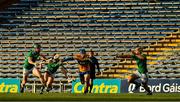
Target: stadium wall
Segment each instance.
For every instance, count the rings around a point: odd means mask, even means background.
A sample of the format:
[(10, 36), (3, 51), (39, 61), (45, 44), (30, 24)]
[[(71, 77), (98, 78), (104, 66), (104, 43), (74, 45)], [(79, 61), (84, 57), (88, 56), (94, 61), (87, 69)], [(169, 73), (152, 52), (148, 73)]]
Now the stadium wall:
[[(127, 80), (115, 79), (96, 79), (94, 82), (93, 94), (94, 93), (128, 93), (132, 92), (133, 89), (134, 91), (135, 85), (133, 84), (128, 85), (128, 81)], [(148, 85), (149, 83), (150, 90), (154, 93), (179, 93), (180, 91), (180, 79), (150, 79)], [(79, 78), (72, 83), (72, 93), (82, 93), (83, 91), (83, 86), (81, 84)], [(144, 93), (145, 91), (143, 87), (140, 87), (139, 89), (134, 92), (136, 93)], [(139, 79), (138, 81), (140, 81)]]
[(15, 78), (0, 78), (0, 93), (19, 93), (20, 91), (20, 80)]
[[(150, 79), (148, 85), (149, 86), (151, 91), (154, 93), (179, 93), (180, 91), (180, 79)], [(121, 88), (125, 89), (123, 91), (123, 93), (128, 93), (132, 91), (133, 89), (134, 91), (135, 85), (136, 84), (130, 84), (128, 87), (128, 83), (127, 80), (122, 80), (122, 83)], [(143, 93), (145, 92), (145, 91), (143, 87), (140, 87), (139, 89), (134, 92), (136, 93), (140, 93), (138, 92)]]
[[(120, 86), (121, 88), (121, 79), (95, 79), (94, 81), (93, 90), (92, 88), (92, 93), (121, 93)], [(72, 93), (83, 93), (84, 88), (80, 81), (80, 79), (75, 79), (77, 80), (73, 81), (72, 86)]]

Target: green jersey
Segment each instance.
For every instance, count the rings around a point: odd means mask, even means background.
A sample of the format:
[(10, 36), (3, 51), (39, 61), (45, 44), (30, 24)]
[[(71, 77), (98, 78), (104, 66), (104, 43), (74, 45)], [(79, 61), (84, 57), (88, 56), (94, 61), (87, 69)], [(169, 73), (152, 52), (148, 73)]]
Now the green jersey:
[(142, 74), (148, 72), (147, 67), (147, 60), (146, 55), (143, 54), (142, 56), (146, 59), (143, 60), (139, 58), (135, 55), (130, 56), (135, 60), (136, 60), (136, 63), (138, 67), (138, 72)]
[(57, 70), (62, 64), (59, 63), (59, 60), (57, 60), (57, 61), (53, 59), (53, 61), (49, 63), (48, 62), (47, 69), (50, 73), (54, 74)]
[(34, 65), (29, 63), (28, 61), (28, 57), (32, 57), (32, 61), (35, 62), (39, 57), (40, 55), (41, 54), (32, 50), (30, 50), (27, 55), (25, 59), (24, 66), (25, 69), (29, 70), (33, 68), (34, 66)]

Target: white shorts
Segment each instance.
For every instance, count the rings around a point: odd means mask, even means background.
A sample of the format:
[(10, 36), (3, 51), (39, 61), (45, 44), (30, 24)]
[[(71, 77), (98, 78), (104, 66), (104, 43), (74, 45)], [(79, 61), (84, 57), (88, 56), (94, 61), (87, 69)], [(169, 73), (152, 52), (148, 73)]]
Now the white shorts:
[(31, 68), (32, 69), (28, 70), (24, 68), (23, 69), (23, 76), (28, 76), (31, 72), (32, 74), (32, 72), (34, 68), (35, 67)]
[(149, 82), (148, 81), (149, 76), (148, 73), (144, 73), (142, 74), (137, 71), (134, 75), (138, 78), (140, 78), (141, 81), (145, 83)]
[(55, 78), (55, 73), (51, 73), (46, 66), (45, 71), (46, 72), (52, 77)]

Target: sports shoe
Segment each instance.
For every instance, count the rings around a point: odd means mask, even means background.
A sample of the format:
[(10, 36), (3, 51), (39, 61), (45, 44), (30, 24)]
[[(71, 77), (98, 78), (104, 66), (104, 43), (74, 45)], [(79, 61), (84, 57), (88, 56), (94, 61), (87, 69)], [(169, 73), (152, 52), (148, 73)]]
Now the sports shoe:
[(133, 91), (129, 91), (129, 93), (135, 93)]
[(152, 92), (148, 92), (147, 95), (152, 95)]
[(45, 86), (42, 86), (40, 92), (40, 94), (44, 94), (43, 93)]
[(134, 89), (133, 91), (132, 89), (132, 93), (133, 93), (142, 85), (140, 84), (136, 84), (135, 88)]
[(24, 93), (24, 87), (21, 87), (20, 92), (23, 93)]
[(49, 87), (45, 90), (48, 92), (53, 89), (51, 88), (53, 87)]
[(88, 93), (88, 90), (86, 90), (85, 89), (84, 94)]

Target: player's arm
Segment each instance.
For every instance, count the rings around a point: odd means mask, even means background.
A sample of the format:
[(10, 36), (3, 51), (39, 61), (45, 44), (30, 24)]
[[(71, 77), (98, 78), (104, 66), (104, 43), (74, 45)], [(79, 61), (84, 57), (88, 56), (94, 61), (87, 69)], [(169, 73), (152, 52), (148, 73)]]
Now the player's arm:
[(51, 58), (44, 60), (40, 63), (42, 64), (46, 64), (51, 63), (53, 59)]
[(145, 60), (147, 58), (145, 57), (140, 54), (136, 54), (134, 51), (135, 50), (130, 51), (132, 52), (133, 56), (135, 56), (140, 59), (143, 60)]
[(75, 60), (78, 59), (74, 56), (69, 56), (71, 57), (66, 57), (61, 60), (61, 62), (63, 62)]
[(37, 62), (36, 64), (32, 59), (32, 57), (28, 57), (28, 62), (29, 64), (33, 64), (33, 65), (37, 66)]
[(44, 61), (48, 59), (45, 57), (46, 56), (41, 54), (40, 57), (40, 59)]
[(68, 71), (60, 61), (59, 63), (61, 67), (61, 71), (65, 76), (67, 78), (69, 77), (67, 75)]
[(139, 59), (144, 60), (145, 60), (145, 57), (141, 55), (136, 55)]
[(33, 61), (33, 53), (31, 52), (29, 52), (27, 56), (28, 60), (28, 63), (36, 66), (38, 64)]
[(96, 64), (95, 62), (96, 67), (98, 70), (97, 76), (98, 75), (100, 74), (100, 69), (98, 59), (96, 59)]

